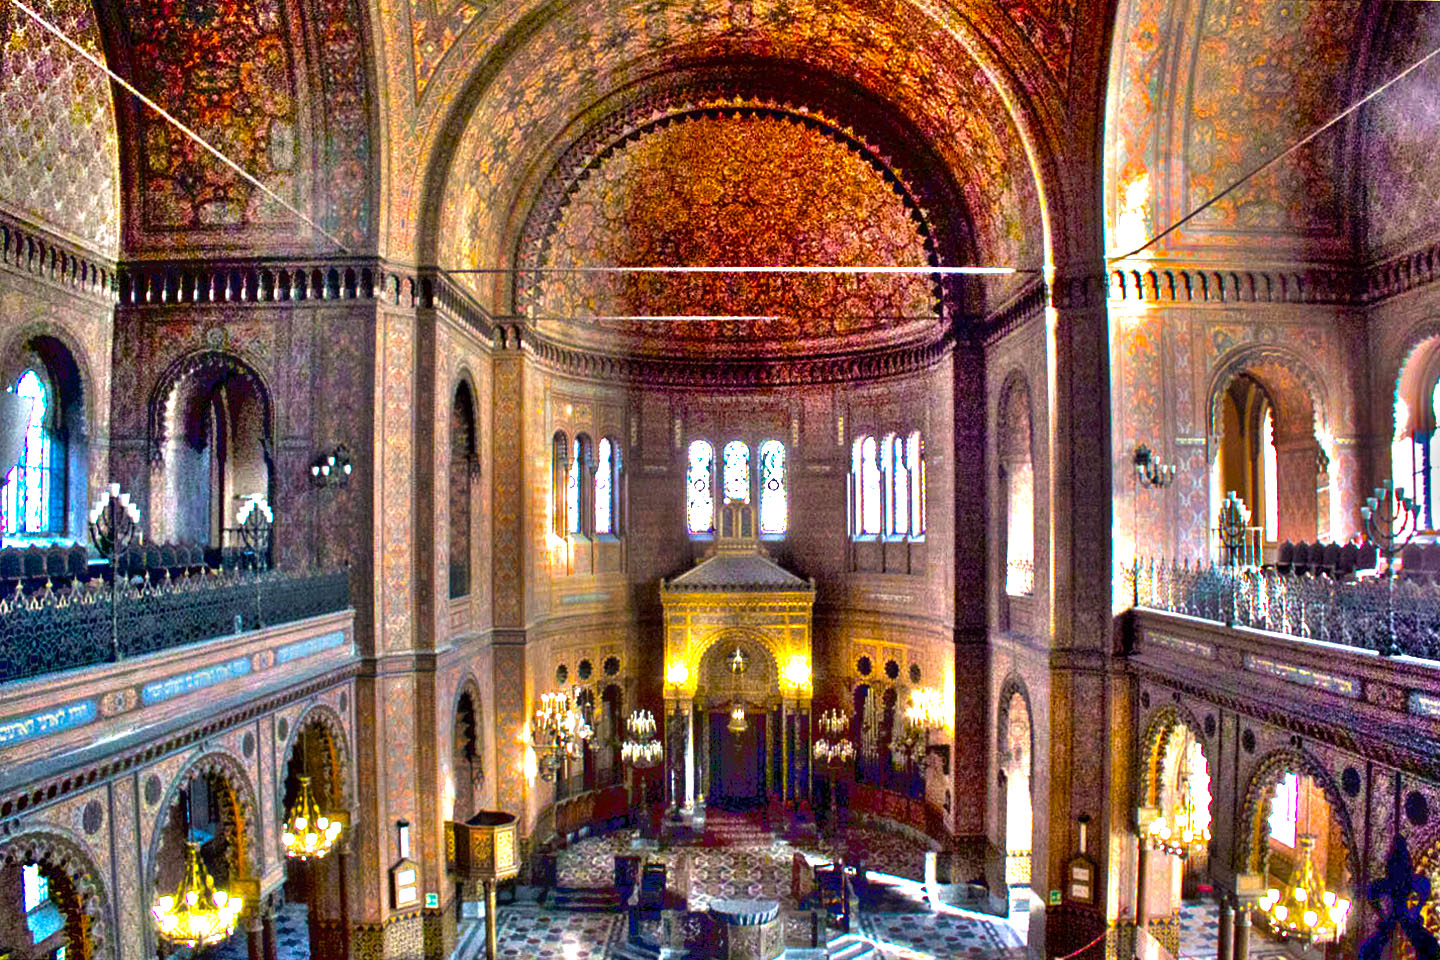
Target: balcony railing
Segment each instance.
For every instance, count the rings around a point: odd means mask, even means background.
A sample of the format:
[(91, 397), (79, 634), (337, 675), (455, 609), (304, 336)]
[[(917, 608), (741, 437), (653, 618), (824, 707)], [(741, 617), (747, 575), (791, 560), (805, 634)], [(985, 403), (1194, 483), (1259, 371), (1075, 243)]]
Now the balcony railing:
[(1388, 653), (1440, 660), (1440, 586), (1427, 578), (1398, 578), (1392, 585), (1385, 576), (1344, 579), (1281, 572), (1273, 568), (1241, 567), (1145, 560), (1126, 571), (1126, 587), (1139, 606), (1213, 621)]
[(63, 590), (45, 589), (30, 595), (19, 593), (0, 601), (0, 683), (145, 654), (182, 645), (347, 609), (350, 605), (348, 572), (343, 570), (321, 573), (250, 572), (227, 571), (160, 580), (122, 581), (113, 594), (109, 583), (97, 577)]

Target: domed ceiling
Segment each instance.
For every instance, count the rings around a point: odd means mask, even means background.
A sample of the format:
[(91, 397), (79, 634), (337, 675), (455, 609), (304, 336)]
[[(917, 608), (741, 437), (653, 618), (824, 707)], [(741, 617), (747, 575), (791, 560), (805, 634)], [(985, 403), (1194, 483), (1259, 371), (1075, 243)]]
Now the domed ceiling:
[[(926, 267), (931, 261), (921, 214), (904, 190), (862, 147), (810, 118), (768, 111), (706, 112), (669, 119), (605, 152), (576, 178), (546, 224), (531, 224), (526, 234), (541, 233), (534, 250), (521, 253), (521, 276), (534, 278), (517, 291), (517, 307), (543, 331), (570, 342), (629, 352), (705, 352), (722, 340), (728, 353), (822, 350), (862, 336), (867, 347), (934, 337), (941, 323), (937, 285), (925, 274), (651, 273), (529, 272), (533, 269), (639, 265), (842, 266)], [(704, 317), (692, 320), (631, 319), (675, 316)]]

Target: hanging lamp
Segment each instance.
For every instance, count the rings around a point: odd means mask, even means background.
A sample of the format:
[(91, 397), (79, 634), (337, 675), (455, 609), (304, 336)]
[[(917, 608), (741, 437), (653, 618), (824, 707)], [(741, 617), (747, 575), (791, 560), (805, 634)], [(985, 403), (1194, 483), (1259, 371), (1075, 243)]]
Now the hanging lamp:
[(746, 731), (748, 727), (744, 702), (740, 695), (740, 677), (746, 670), (749, 663), (738, 645), (727, 663), (734, 679), (735, 692), (730, 710), (730, 718), (726, 728), (737, 735)]
[(174, 895), (165, 895), (158, 898), (152, 908), (152, 916), (157, 925), (160, 938), (173, 945), (192, 949), (212, 946), (229, 938), (234, 931), (244, 904), (243, 897), (218, 889), (200, 858), (200, 843), (191, 837), (190, 792), (187, 787), (185, 808), (186, 858), (184, 875)]
[[(302, 773), (299, 777), (299, 791), (295, 802), (287, 812), (281, 839), (288, 858), (302, 860), (325, 858), (344, 828), (339, 819), (330, 817), (323, 813), (314, 799), (310, 786), (311, 777)], [(299, 744), (302, 771), (306, 769), (304, 736), (302, 731)]]
[(1316, 837), (1310, 834), (1303, 834), (1296, 839), (1301, 859), (1290, 883), (1284, 889), (1270, 888), (1258, 903), (1268, 925), (1277, 935), (1300, 939), (1310, 943), (1335, 942), (1343, 935), (1351, 901), (1339, 897), (1332, 891), (1326, 890), (1316, 874), (1312, 857)]

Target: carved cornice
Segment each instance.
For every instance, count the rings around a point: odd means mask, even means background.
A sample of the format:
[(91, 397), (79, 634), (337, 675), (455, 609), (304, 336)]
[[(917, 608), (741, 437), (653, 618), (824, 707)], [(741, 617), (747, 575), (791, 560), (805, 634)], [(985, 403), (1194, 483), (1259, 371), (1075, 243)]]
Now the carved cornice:
[(0, 210), (0, 263), (37, 278), (45, 283), (105, 304), (114, 304), (116, 296), (116, 267), (113, 262), (58, 239), (42, 228)]
[(1359, 305), (1361, 276), (1350, 268), (1305, 267), (1292, 269), (1237, 269), (1189, 264), (1135, 264), (1114, 266), (1109, 275), (1108, 294), (1110, 302), (1182, 303), (1289, 303)]
[(130, 771), (147, 766), (160, 759), (244, 725), (257, 718), (354, 679), (358, 672), (358, 661), (247, 703), (242, 707), (211, 716), (194, 725), (159, 736), (133, 747), (116, 752), (95, 761), (64, 769), (49, 776), (39, 778), (23, 787), (0, 794), (0, 840), (24, 826), (23, 819), (31, 812)]
[(986, 346), (990, 346), (1031, 322), (1043, 319), (1046, 303), (1046, 290), (1043, 281), (1037, 278), (1035, 282), (1028, 285), (1008, 302), (989, 314), (982, 320), (968, 327), (967, 331)]
[(1303, 713), (1293, 704), (1282, 706), (1258, 697), (1252, 698), (1216, 689), (1201, 683), (1179, 678), (1161, 669), (1132, 659), (1131, 668), (1140, 676), (1156, 684), (1312, 740), (1326, 744), (1360, 759), (1372, 761), (1416, 776), (1431, 782), (1440, 781), (1440, 746), (1425, 737), (1410, 737), (1402, 742), (1383, 739), (1379, 731), (1367, 726), (1367, 736), (1357, 737), (1353, 728), (1345, 725), (1346, 718), (1337, 714), (1333, 709), (1313, 715)]
[(489, 315), (464, 288), (442, 272), (432, 268), (413, 270), (375, 258), (270, 259), (133, 261), (119, 266), (118, 299), (122, 307), (157, 308), (172, 306), (223, 305), (231, 308), (342, 302), (368, 302), (410, 309), (436, 309), (478, 330), (488, 341), (494, 325)]
[(1371, 266), (1365, 271), (1363, 297), (1367, 303), (1375, 303), (1433, 283), (1440, 278), (1440, 240), (1414, 251), (1385, 259)]
[[(954, 347), (953, 337), (948, 334), (932, 341), (871, 351), (857, 351), (836, 355), (755, 358), (693, 359), (615, 355), (577, 349), (551, 340), (530, 329), (523, 330), (524, 346), (542, 365), (557, 372), (581, 378), (659, 386), (741, 389), (828, 383), (873, 381), (908, 376), (930, 370), (942, 361)], [(501, 326), (520, 335), (520, 326)]]

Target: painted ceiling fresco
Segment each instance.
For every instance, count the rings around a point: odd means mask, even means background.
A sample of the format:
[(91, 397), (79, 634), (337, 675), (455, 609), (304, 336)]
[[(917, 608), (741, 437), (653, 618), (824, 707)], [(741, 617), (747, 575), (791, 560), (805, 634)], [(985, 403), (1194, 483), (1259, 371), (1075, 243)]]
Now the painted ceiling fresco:
[[(117, 131), (108, 79), (7, 4), (0, 12), (0, 150), (0, 194), (13, 211), (103, 255), (114, 257), (119, 251), (119, 171)], [(40, 0), (37, 10), (76, 39), (89, 52), (103, 57), (93, 6), (88, 0)]]
[[(125, 5), (137, 86), (282, 197), (296, 201), (301, 152), (294, 70), (286, 31), (292, 15), (282, 0), (140, 0)], [(143, 226), (153, 230), (290, 221), (287, 213), (153, 113), (141, 112), (143, 148), (141, 201)]]
[[(1131, 0), (1123, 6), (1117, 34), (1107, 126), (1107, 208), (1111, 252), (1121, 253), (1183, 216), (1324, 122), (1346, 104), (1358, 24), (1362, 23), (1360, 0), (1281, 2), (1277, 0), (1201, 0), (1189, 8), (1191, 18), (1177, 25), (1171, 17), (1188, 9), (1162, 0)], [(1192, 250), (1205, 246), (1282, 248), (1295, 255), (1342, 253), (1347, 229), (1341, 200), (1345, 186), (1341, 152), (1344, 130), (1338, 126), (1273, 166), (1201, 214), (1156, 252)]]
[[(504, 63), (470, 116), (447, 178), (439, 225), (437, 259), (444, 268), (509, 264), (514, 225), (524, 219), (519, 183), (537, 156), (552, 155), (575, 135), (565, 130), (579, 112), (630, 80), (701, 59), (759, 57), (802, 65), (853, 79), (901, 112), (934, 148), (962, 190), (973, 225), (978, 257), (989, 263), (1038, 266), (1042, 259), (1041, 220), (1033, 176), (1006, 107), (987, 78), (950, 35), (907, 4), (889, 5), (882, 17), (860, 0), (844, 3), (798, 0), (765, 8), (763, 21), (752, 16), (752, 8), (715, 0), (697, 0), (685, 7), (658, 0), (605, 0), (558, 14)], [(507, 297), (483, 290), (497, 306)]]
[[(743, 115), (691, 117), (620, 146), (578, 183), (553, 225), (543, 266), (686, 264), (690, 265), (800, 265), (813, 264), (922, 266), (930, 262), (916, 214), (884, 176), (849, 146), (799, 119)], [(599, 343), (659, 351), (711, 349), (718, 337), (736, 352), (808, 349), (819, 341), (863, 335), (866, 347), (936, 333), (939, 319), (936, 291), (924, 276), (547, 274), (536, 286), (524, 305), (547, 332), (581, 343), (600, 333)], [(678, 314), (777, 318), (753, 321), (635, 322), (555, 322), (543, 318), (651, 316)]]
[[(1440, 167), (1435, 158), (1436, 133), (1440, 130), (1440, 64), (1432, 62), (1401, 80), (1366, 106), (1360, 148), (1364, 172), (1367, 252), (1373, 257), (1384, 257), (1404, 252), (1418, 241), (1434, 242), (1434, 226), (1440, 206)], [(1376, 43), (1377, 60), (1369, 81), (1373, 87), (1395, 76), (1440, 44), (1440, 6), (1424, 3), (1391, 3), (1382, 40)]]

